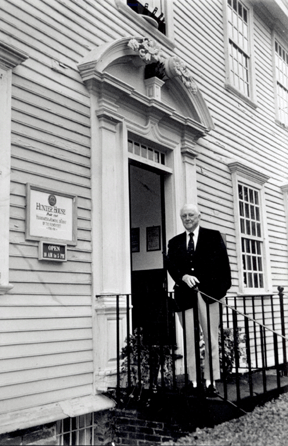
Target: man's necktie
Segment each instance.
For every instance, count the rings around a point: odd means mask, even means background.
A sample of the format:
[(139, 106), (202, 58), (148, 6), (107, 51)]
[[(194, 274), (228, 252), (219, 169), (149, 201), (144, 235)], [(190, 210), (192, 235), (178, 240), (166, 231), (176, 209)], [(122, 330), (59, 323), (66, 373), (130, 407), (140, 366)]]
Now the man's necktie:
[(188, 253), (192, 256), (194, 253), (194, 242), (193, 238), (194, 234), (192, 231), (189, 235), (190, 239), (189, 238), (188, 249)]

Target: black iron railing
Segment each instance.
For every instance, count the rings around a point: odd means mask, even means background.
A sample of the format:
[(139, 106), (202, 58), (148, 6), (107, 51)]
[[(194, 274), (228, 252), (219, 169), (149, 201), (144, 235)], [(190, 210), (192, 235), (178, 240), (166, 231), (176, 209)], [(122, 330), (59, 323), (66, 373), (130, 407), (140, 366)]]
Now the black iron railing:
[[(219, 302), (220, 314), (219, 344), (221, 373), (221, 379), (217, 384), (219, 397), (228, 401), (234, 401), (237, 406), (241, 408), (241, 401), (260, 393), (264, 394), (276, 389), (280, 394), (284, 385), (288, 385), (287, 372), (287, 347), (285, 331), (288, 322), (284, 314), (285, 300), (282, 287), (278, 287), (278, 294), (250, 296), (227, 297), (224, 301)], [(177, 339), (176, 332), (176, 317), (173, 305), (173, 293), (167, 293), (167, 301), (168, 335), (165, 342), (152, 343), (141, 327), (134, 327), (132, 318), (131, 295), (117, 295), (116, 300), (117, 340), (116, 393), (119, 398), (123, 391), (140, 394), (145, 390), (152, 392), (186, 392), (189, 387), (189, 377), (187, 367), (187, 350), (185, 316), (183, 311), (182, 318), (181, 339)], [(203, 341), (198, 320), (198, 312), (194, 310), (195, 339), (196, 365), (198, 389), (203, 389)], [(120, 319), (119, 299), (122, 303), (126, 299), (126, 338), (121, 340), (119, 323)], [(212, 359), (208, 358), (210, 366), (210, 374), (213, 381)], [(208, 342), (211, 343), (211, 335), (208, 329)], [(209, 319), (209, 305), (207, 305), (207, 318)]]

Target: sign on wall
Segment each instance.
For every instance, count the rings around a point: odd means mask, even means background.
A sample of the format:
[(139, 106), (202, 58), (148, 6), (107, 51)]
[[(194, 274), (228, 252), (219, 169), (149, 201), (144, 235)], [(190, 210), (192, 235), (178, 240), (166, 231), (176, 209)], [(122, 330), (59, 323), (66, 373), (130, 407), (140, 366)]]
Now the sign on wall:
[(26, 232), (26, 239), (33, 240), (49, 239), (49, 240), (65, 242), (66, 244), (76, 245), (77, 239), (77, 226), (76, 222), (77, 216), (77, 196), (49, 190), (29, 184), (27, 184), (27, 209)]
[(39, 244), (39, 254), (38, 259), (41, 260), (63, 262), (67, 261), (67, 245), (63, 244), (40, 241)]

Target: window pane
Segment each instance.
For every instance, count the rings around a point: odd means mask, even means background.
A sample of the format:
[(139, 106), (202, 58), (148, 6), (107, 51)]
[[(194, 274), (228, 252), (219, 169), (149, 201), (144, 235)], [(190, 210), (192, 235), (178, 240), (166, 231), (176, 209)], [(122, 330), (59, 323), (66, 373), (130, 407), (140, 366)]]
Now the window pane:
[(255, 204), (258, 205), (259, 205), (259, 203), (258, 192), (256, 191), (254, 191), (255, 200)]
[(246, 233), (247, 235), (251, 235), (250, 222), (251, 221), (246, 220)]
[(249, 201), (249, 199), (248, 188), (246, 187), (244, 187), (244, 201)]
[(243, 11), (243, 15), (244, 21), (246, 24), (248, 20), (248, 12), (244, 7)]
[(250, 247), (250, 243), (248, 239), (246, 239), (246, 252), (249, 253), (251, 252)]
[(245, 203), (245, 217), (248, 218), (250, 217), (249, 206), (249, 204)]
[(260, 212), (258, 207), (255, 208), (256, 212), (256, 220), (259, 221), (260, 221)]
[(239, 202), (239, 206), (240, 216), (244, 216), (244, 207), (243, 202)]
[(141, 148), (141, 155), (142, 157), (147, 158), (147, 147), (142, 145)]
[(252, 267), (251, 256), (247, 256), (247, 270), (250, 271), (252, 270)]
[(134, 146), (134, 152), (135, 154), (140, 156), (140, 147), (139, 143), (136, 143), (135, 141)]
[(133, 142), (129, 140), (128, 141), (128, 151), (132, 153), (133, 153)]
[(260, 288), (264, 288), (263, 274), (259, 274), (259, 286)]
[(239, 183), (238, 187), (238, 191), (240, 200), (243, 200), (243, 188)]

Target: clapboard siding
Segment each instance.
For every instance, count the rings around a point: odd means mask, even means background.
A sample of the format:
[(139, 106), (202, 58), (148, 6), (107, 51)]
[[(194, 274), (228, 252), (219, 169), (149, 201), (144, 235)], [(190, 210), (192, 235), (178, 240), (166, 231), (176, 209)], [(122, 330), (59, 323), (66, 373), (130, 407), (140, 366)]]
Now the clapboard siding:
[(59, 384), (60, 390), (46, 389), (43, 381), (43, 386), (40, 392), (33, 395), (27, 395), (10, 398), (4, 401), (2, 405), (0, 402), (0, 407), (1, 413), (5, 414), (11, 412), (18, 411), (23, 409), (41, 406), (43, 405), (43, 401), (47, 404), (79, 397), (91, 395), (91, 383), (87, 384), (83, 384), (75, 381), (75, 386), (73, 386), (73, 379), (68, 381), (67, 382), (68, 387), (65, 387), (65, 379), (57, 382), (61, 383)]
[(78, 364), (84, 363), (86, 364), (92, 361), (92, 357), (91, 353), (88, 349), (87, 351), (83, 351), (67, 353), (62, 353), (58, 355), (34, 356), (33, 358), (29, 357), (23, 358), (16, 358), (3, 360), (1, 367), (2, 373), (11, 373), (19, 371), (19, 365), (21, 365), (21, 370), (27, 370), (31, 371), (35, 369), (52, 367), (69, 364)]
[[(24, 345), (21, 346), (21, 352), (18, 345), (3, 346), (1, 349), (4, 358), (34, 357), (35, 356), (57, 354), (69, 352), (80, 351), (88, 350), (88, 351), (92, 349), (92, 343), (91, 339), (89, 340), (75, 340), (49, 343), (39, 344), (36, 341), (34, 344)], [(73, 364), (70, 365), (73, 371)], [(30, 390), (33, 392), (33, 389)]]
[[(4, 0), (0, 5), (1, 31), (6, 37), (6, 41), (29, 54), (29, 59), (13, 70), (12, 103), (12, 135), (10, 227), (10, 280), (14, 286), (9, 295), (1, 297), (0, 326), (1, 359), (0, 380), (0, 398), (5, 400), (5, 408), (0, 402), (0, 413), (92, 394), (93, 371), (92, 312), (91, 282), (92, 258), (90, 131), (90, 96), (79, 74), (77, 64), (94, 48), (125, 36), (145, 35), (144, 24), (133, 22), (116, 7), (114, 0), (68, 0), (24, 0), (20, 1)], [(239, 159), (265, 171), (271, 177), (265, 186), (268, 234), (273, 290), (278, 285), (288, 286), (288, 261), (287, 224), (280, 185), (287, 180), (287, 130), (275, 123), (272, 33), (268, 26), (254, 13), (254, 50), (257, 108), (253, 108), (239, 97), (225, 89), (225, 75), (223, 13), (221, 1), (204, 1), (191, 2), (180, 0), (174, 3), (174, 17), (175, 53), (187, 62), (211, 112), (216, 128), (197, 144), (197, 174), (198, 202), (201, 207), (203, 224), (226, 234), (233, 279), (232, 293), (238, 292), (238, 270), (234, 213), (234, 199), (230, 172), (227, 166), (228, 159)], [(26, 183), (36, 184), (48, 189), (76, 195), (78, 203), (77, 224), (77, 246), (67, 246), (68, 262), (58, 264), (38, 261), (38, 242), (25, 240), (26, 218)], [(261, 300), (256, 301), (256, 319), (261, 318)], [(281, 328), (278, 308), (275, 315), (275, 327)], [(265, 307), (269, 313), (270, 300), (265, 298)], [(270, 337), (267, 343), (270, 352), (272, 344)], [(171, 48), (166, 48), (164, 53), (171, 54)], [(97, 213), (98, 203), (93, 203)]]
[[(45, 381), (62, 377), (70, 376), (72, 371), (70, 366), (65, 365), (63, 366), (44, 368), (35, 369), (27, 371), (28, 370), (20, 372), (22, 373), (10, 372), (1, 376), (0, 387), (12, 386), (16, 385), (20, 382), (27, 383), (45, 380)], [(73, 371), (75, 375), (81, 375), (86, 374), (93, 371), (93, 364), (90, 362), (75, 364)]]
[(4, 402), (6, 399), (17, 398), (30, 395), (35, 393), (38, 394), (43, 393), (43, 385), (45, 385), (45, 392), (49, 392), (61, 389), (69, 388), (91, 384), (92, 373), (83, 373), (85, 374), (48, 379), (43, 380), (34, 382), (32, 387), (30, 382), (16, 385), (5, 386), (1, 391), (1, 397)]
[[(90, 315), (87, 317), (68, 317), (68, 315), (64, 315), (64, 317), (55, 319), (45, 319), (45, 330), (56, 330), (60, 327), (63, 329), (71, 329), (73, 328), (78, 329), (92, 328), (92, 321)], [(38, 319), (17, 319), (17, 323), (11, 325), (11, 320), (1, 320), (1, 328), (0, 333), (12, 332), (10, 331), (16, 332), (20, 331), (24, 332), (35, 331), (43, 331), (43, 321)], [(50, 305), (55, 307), (66, 304), (65, 299), (70, 303), (71, 301), (75, 304), (73, 306), (85, 304), (85, 296), (53, 296), (53, 301), (51, 300), (47, 302), (47, 296), (31, 295), (31, 299), (29, 295), (29, 303), (30, 301), (32, 306), (38, 298), (39, 303), (37, 302), (38, 305)], [(15, 304), (19, 306), (19, 297), (16, 295)], [(25, 301), (25, 296), (21, 295), (20, 299)], [(72, 301), (77, 299), (77, 303)], [(14, 295), (13, 300), (14, 302)]]
[(66, 330), (62, 330), (60, 326), (58, 331), (46, 331), (36, 332), (30, 331), (25, 333), (21, 332), (17, 333), (12, 332), (1, 336), (0, 345), (12, 345), (13, 341), (17, 345), (19, 345), (35, 343), (35, 339), (37, 339), (37, 343), (58, 342), (69, 340), (91, 339), (91, 330), (84, 329)]
[[(24, 2), (5, 1), (5, 6), (1, 11), (1, 31), (7, 35), (10, 43), (29, 53), (29, 60), (14, 70), (12, 93), (12, 133), (10, 239), (10, 281), (14, 286), (9, 295), (1, 300), (0, 325), (1, 362), (0, 379), (1, 396), (0, 411), (18, 410), (70, 398), (92, 394), (93, 369), (91, 278), (91, 215), (90, 128), (90, 97), (79, 75), (77, 64), (90, 49), (103, 41), (100, 30), (98, 38), (92, 34), (92, 41), (87, 39), (89, 34), (82, 22), (82, 33), (73, 31), (75, 23), (43, 1), (37, 8), (37, 2)], [(78, 199), (77, 224), (77, 246), (68, 246), (67, 263), (38, 262), (38, 243), (25, 240), (26, 218), (26, 183), (40, 185), (48, 189), (76, 195)], [(55, 71), (54, 61), (62, 62), (62, 71)]]

